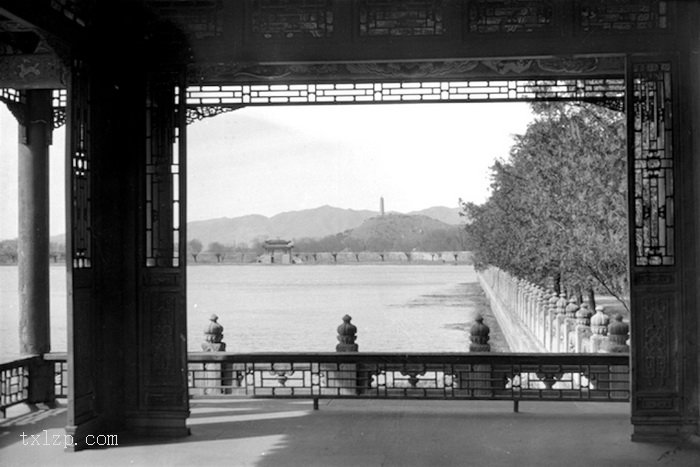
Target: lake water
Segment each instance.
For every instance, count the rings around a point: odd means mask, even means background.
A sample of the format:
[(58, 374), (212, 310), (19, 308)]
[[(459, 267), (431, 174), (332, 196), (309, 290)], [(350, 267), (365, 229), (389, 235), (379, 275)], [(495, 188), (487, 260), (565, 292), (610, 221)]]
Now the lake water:
[[(204, 330), (212, 313), (217, 314), (224, 329), (224, 338), (228, 351), (238, 352), (261, 351), (334, 351), (338, 327), (347, 313), (357, 327), (359, 351), (454, 352), (467, 351), (469, 340), (467, 331), (477, 311), (483, 312), (484, 302), (472, 267), (464, 265), (361, 265), (201, 265), (188, 267), (188, 345), (190, 350), (200, 350)], [(18, 353), (17, 267), (0, 267), (0, 362), (16, 357)], [(51, 299), (52, 351), (66, 351), (66, 310), (65, 265), (55, 265), (50, 268)], [(486, 321), (492, 328), (492, 342), (494, 338), (494, 324), (488, 316)]]

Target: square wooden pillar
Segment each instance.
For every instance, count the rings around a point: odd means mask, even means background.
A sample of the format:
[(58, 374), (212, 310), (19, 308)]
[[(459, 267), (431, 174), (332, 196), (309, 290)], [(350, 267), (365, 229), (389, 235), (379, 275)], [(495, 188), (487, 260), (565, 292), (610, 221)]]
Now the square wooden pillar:
[(697, 251), (696, 204), (693, 200), (694, 173), (697, 169), (692, 142), (688, 137), (692, 132), (688, 102), (690, 97), (681, 92), (681, 84), (693, 81), (683, 59), (677, 55), (659, 56), (632, 56), (628, 62), (627, 90), (630, 199), (630, 258), (632, 347), (632, 406), (633, 440), (652, 441), (698, 433), (698, 369), (696, 275), (695, 255)]
[(86, 435), (118, 433), (126, 429), (140, 434), (154, 436), (185, 435), (188, 412), (186, 361), (187, 357), (184, 242), (184, 228), (179, 228), (180, 219), (184, 219), (184, 137), (180, 139), (182, 106), (176, 104), (177, 73), (166, 74), (167, 79), (143, 73), (117, 73), (113, 68), (76, 61), (73, 67), (67, 112), (68, 222), (68, 386), (69, 400), (67, 433), (74, 435), (79, 450)]
[(143, 435), (181, 436), (188, 433), (185, 423), (189, 413), (187, 378), (186, 278), (185, 193), (185, 106), (178, 94), (184, 87), (180, 81), (181, 75), (175, 72), (149, 73), (145, 89), (145, 153), (140, 165), (137, 234), (138, 265), (137, 308), (132, 337), (136, 339), (129, 357), (136, 360), (137, 367), (134, 376), (138, 384), (130, 395), (127, 423), (132, 430)]

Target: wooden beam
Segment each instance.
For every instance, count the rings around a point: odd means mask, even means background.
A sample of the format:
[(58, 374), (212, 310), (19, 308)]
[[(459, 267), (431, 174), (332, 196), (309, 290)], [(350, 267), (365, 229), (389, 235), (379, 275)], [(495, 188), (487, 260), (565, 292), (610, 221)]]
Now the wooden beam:
[(50, 89), (65, 88), (66, 84), (66, 69), (64, 65), (57, 56), (49, 54), (23, 54), (21, 55), (12, 55), (4, 56), (0, 63), (0, 88), (29, 89)]

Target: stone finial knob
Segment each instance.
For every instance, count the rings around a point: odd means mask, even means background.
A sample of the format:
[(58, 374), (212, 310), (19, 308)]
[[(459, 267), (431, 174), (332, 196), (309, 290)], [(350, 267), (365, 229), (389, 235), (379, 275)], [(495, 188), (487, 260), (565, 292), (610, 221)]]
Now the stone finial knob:
[(575, 318), (576, 316), (577, 311), (579, 310), (579, 306), (575, 298), (572, 297), (566, 306), (565, 310), (567, 318)]
[(590, 326), (590, 319), (592, 314), (588, 307), (588, 303), (582, 303), (580, 307), (575, 314), (577, 320), (577, 324), (585, 326)]
[(556, 308), (557, 314), (564, 314), (566, 310), (567, 304), (566, 294), (562, 292), (557, 300), (556, 304)]
[(210, 316), (210, 321), (204, 331), (205, 337), (205, 342), (201, 344), (204, 351), (226, 351), (226, 344), (222, 341), (223, 337), (223, 326), (217, 322), (218, 317), (215, 313)]
[(337, 329), (338, 334), (337, 339), (339, 343), (336, 346), (336, 352), (357, 352), (359, 347), (355, 342), (356, 340), (357, 327), (350, 322), (352, 318), (348, 315), (346, 315), (342, 318), (343, 322)]
[(469, 352), (490, 352), (490, 344), (488, 344), (489, 339), (490, 329), (487, 325), (483, 323), (483, 318), (479, 313), (475, 318), (475, 322), (470, 329), (470, 338), (471, 342), (469, 348)]
[(629, 324), (623, 321), (622, 315), (616, 314), (613, 319), (613, 320), (608, 326), (608, 337), (611, 352), (628, 352), (629, 349), (626, 343), (629, 333)]
[(607, 333), (607, 329), (609, 322), (609, 318), (605, 312), (605, 308), (600, 305), (596, 307), (596, 312), (591, 318), (591, 329), (593, 333), (605, 336)]

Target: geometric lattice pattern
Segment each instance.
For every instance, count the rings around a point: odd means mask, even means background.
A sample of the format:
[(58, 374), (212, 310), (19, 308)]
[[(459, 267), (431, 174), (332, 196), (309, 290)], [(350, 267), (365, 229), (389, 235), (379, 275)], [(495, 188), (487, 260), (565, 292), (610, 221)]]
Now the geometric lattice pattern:
[(72, 231), (71, 239), (72, 245), (68, 251), (72, 252), (73, 269), (91, 268), (92, 264), (92, 180), (91, 173), (92, 167), (89, 88), (88, 80), (81, 65), (76, 65), (73, 72), (73, 92), (71, 96), (70, 116), (71, 122), (70, 148), (71, 174), (70, 192), (73, 206), (71, 210), (72, 218), (70, 227)]
[(444, 8), (442, 0), (412, 0), (399, 2), (388, 0), (364, 0), (359, 3), (359, 32), (361, 36), (431, 36), (442, 35), (444, 31), (443, 18)]
[(146, 135), (145, 193), (145, 228), (146, 240), (145, 263), (146, 267), (178, 267), (180, 262), (179, 246), (180, 229), (179, 225), (180, 215), (180, 169), (178, 131), (178, 114), (176, 105), (179, 101), (178, 91), (167, 76), (161, 81), (153, 81), (150, 87), (146, 107), (147, 122)]
[(578, 14), (582, 31), (587, 32), (595, 31), (602, 32), (628, 32), (632, 30), (642, 30), (647, 31), (655, 29), (666, 29), (669, 25), (668, 1), (660, 0), (635, 0), (631, 1), (607, 0), (587, 0), (580, 3)]
[(551, 28), (553, 9), (553, 0), (544, 1), (538, 0), (473, 0), (468, 3), (468, 32), (473, 33), (529, 33), (545, 31)]
[(11, 362), (0, 364), (0, 414), (4, 417), (6, 408), (16, 404), (24, 402), (28, 399), (29, 391), (29, 378), (31, 359), (24, 359)]
[(675, 220), (674, 216), (673, 133), (671, 71), (671, 63), (644, 63), (633, 65), (633, 95), (634, 117), (633, 127), (634, 169), (634, 209), (635, 263), (639, 266), (673, 265), (675, 252), (674, 237)]
[(399, 82), (313, 84), (269, 84), (210, 86), (188, 86), (187, 91), (187, 106), (218, 105), (259, 105), (282, 104), (410, 102), (459, 101), (479, 101), (582, 100), (599, 101), (623, 99), (625, 91), (624, 79), (538, 79), (534, 80), (488, 80), (466, 81)]
[(12, 102), (21, 103), (25, 101), (23, 94), (18, 90), (10, 88), (0, 88), (0, 101), (7, 102)]
[(334, 27), (333, 20), (332, 2), (328, 0), (252, 0), (251, 5), (251, 32), (257, 37), (263, 39), (315, 38), (328, 37), (332, 36)]
[(577, 354), (566, 355), (556, 354), (412, 354), (406, 355), (388, 354), (208, 354), (189, 354), (189, 378), (190, 393), (211, 394), (229, 394), (268, 398), (386, 398), (507, 400), (628, 401), (630, 396), (629, 375), (629, 359), (627, 355)]
[(64, 89), (57, 89), (52, 91), (53, 124), (53, 128), (56, 129), (60, 127), (65, 124), (66, 120), (66, 111), (67, 91)]

